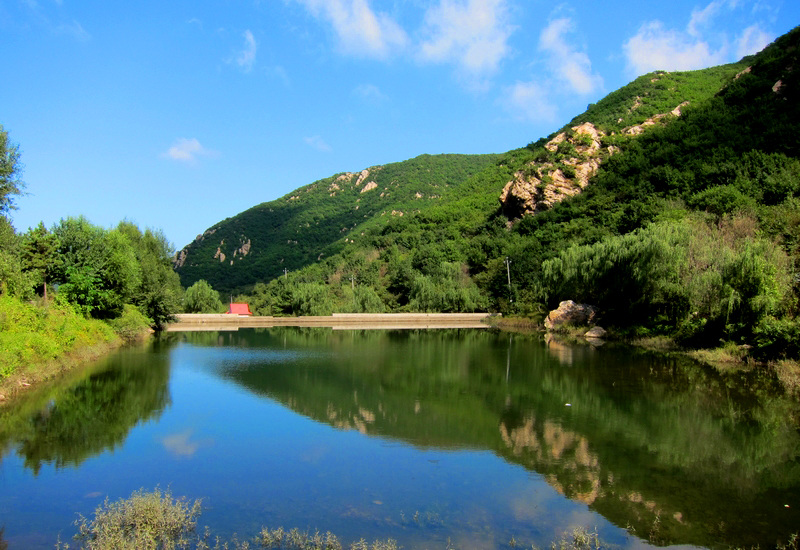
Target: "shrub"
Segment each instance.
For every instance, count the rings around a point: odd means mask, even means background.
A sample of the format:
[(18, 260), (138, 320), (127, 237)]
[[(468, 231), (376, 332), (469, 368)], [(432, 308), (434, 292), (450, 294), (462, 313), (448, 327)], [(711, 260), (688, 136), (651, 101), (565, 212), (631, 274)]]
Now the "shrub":
[(133, 493), (130, 498), (110, 503), (107, 498), (95, 511), (94, 518), (90, 521), (81, 515), (76, 522), (78, 533), (75, 537), (81, 548), (94, 549), (168, 550), (188, 547), (196, 527), (197, 518), (201, 512), (201, 500), (196, 500), (191, 504), (181, 499), (173, 499), (169, 488), (163, 493), (157, 488), (151, 492), (145, 492), (143, 488)]
[(117, 335), (127, 342), (132, 342), (138, 339), (147, 332), (151, 324), (151, 320), (146, 317), (138, 308), (132, 305), (126, 304), (120, 317), (107, 321)]

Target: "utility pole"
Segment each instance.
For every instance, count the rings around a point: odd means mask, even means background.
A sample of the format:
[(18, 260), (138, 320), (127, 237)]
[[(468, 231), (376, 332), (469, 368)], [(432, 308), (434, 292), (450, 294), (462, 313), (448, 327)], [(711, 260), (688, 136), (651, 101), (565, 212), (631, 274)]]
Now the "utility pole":
[(285, 279), (289, 278), (288, 277), (288, 269), (286, 268), (284, 268), (284, 271)]
[(509, 292), (509, 302), (513, 302), (513, 298), (512, 293), (510, 275), (510, 265), (511, 261), (507, 255), (505, 258), (505, 262), (507, 269), (508, 286)]

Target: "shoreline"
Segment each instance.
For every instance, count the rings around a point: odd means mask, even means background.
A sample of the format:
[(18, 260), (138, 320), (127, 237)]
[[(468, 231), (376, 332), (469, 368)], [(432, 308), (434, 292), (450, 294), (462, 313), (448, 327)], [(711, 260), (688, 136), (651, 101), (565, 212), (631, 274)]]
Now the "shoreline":
[(0, 381), (0, 408), (7, 406), (19, 400), (24, 396), (45, 386), (50, 382), (56, 381), (125, 346), (145, 342), (151, 334), (149, 331), (143, 331), (138, 338), (131, 340), (119, 337), (111, 341), (96, 344), (72, 350), (60, 356), (41, 363), (35, 363), (16, 371)]
[[(335, 330), (404, 330), (460, 328), (481, 329), (496, 329), (509, 332), (552, 334), (580, 344), (598, 344), (598, 340), (584, 338), (585, 328), (574, 330), (548, 331), (533, 319), (517, 317), (505, 318), (497, 314), (481, 313), (390, 313), (386, 314), (333, 314), (329, 316), (276, 317), (270, 316), (243, 316), (224, 314), (176, 314), (177, 322), (168, 324), (164, 332), (207, 331), (237, 331), (241, 328), (266, 328), (283, 326), (300, 327), (323, 327)], [(132, 339), (118, 337), (111, 341), (73, 350), (61, 356), (42, 363), (32, 364), (0, 380), (0, 408), (7, 406), (34, 390), (125, 346), (144, 342), (152, 336), (152, 331), (146, 329)], [(680, 347), (669, 337), (652, 337), (629, 340), (606, 338), (610, 342), (616, 342), (654, 352), (680, 355), (707, 365), (721, 372), (742, 369), (765, 368), (774, 373), (788, 394), (800, 400), (800, 362), (792, 360), (756, 362), (745, 353), (734, 354), (724, 348), (689, 350)]]
[[(783, 359), (772, 361), (758, 361), (749, 356), (744, 348), (733, 349), (725, 347), (706, 349), (687, 349), (680, 346), (671, 338), (663, 336), (630, 339), (608, 338), (599, 340), (604, 342), (619, 343), (652, 352), (667, 354), (675, 354), (686, 357), (715, 369), (722, 374), (737, 370), (761, 368), (772, 373), (779, 381), (787, 395), (800, 401), (800, 361), (789, 359)], [(587, 327), (549, 331), (532, 319), (520, 318), (498, 318), (492, 321), (492, 326), (500, 330), (512, 332), (551, 334), (579, 344), (596, 344), (597, 340), (584, 337)]]

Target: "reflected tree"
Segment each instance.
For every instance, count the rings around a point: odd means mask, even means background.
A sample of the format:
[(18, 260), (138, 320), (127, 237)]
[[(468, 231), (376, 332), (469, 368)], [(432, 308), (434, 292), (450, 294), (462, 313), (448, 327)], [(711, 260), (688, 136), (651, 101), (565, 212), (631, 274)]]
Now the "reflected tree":
[(25, 465), (37, 475), (43, 464), (51, 464), (58, 468), (79, 465), (88, 458), (121, 445), (132, 428), (140, 423), (159, 416), (170, 402), (167, 384), (169, 373), (167, 359), (154, 356), (144, 364), (138, 356), (120, 356), (120, 363), (106, 370), (92, 374), (88, 378), (62, 393), (43, 410), (33, 416), (13, 438), (17, 447), (17, 453), (24, 458)]

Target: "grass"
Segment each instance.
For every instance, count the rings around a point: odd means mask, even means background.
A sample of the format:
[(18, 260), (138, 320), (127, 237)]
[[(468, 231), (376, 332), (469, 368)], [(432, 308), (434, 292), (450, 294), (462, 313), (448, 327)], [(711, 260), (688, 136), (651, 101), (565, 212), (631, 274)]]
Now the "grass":
[(148, 320), (132, 306), (127, 306), (123, 315), (111, 324), (98, 320), (87, 318), (77, 312), (68, 304), (58, 299), (36, 303), (28, 303), (7, 295), (0, 295), (0, 403), (6, 403), (25, 389), (55, 377), (81, 363), (95, 359), (124, 344), (141, 338), (148, 331)]

